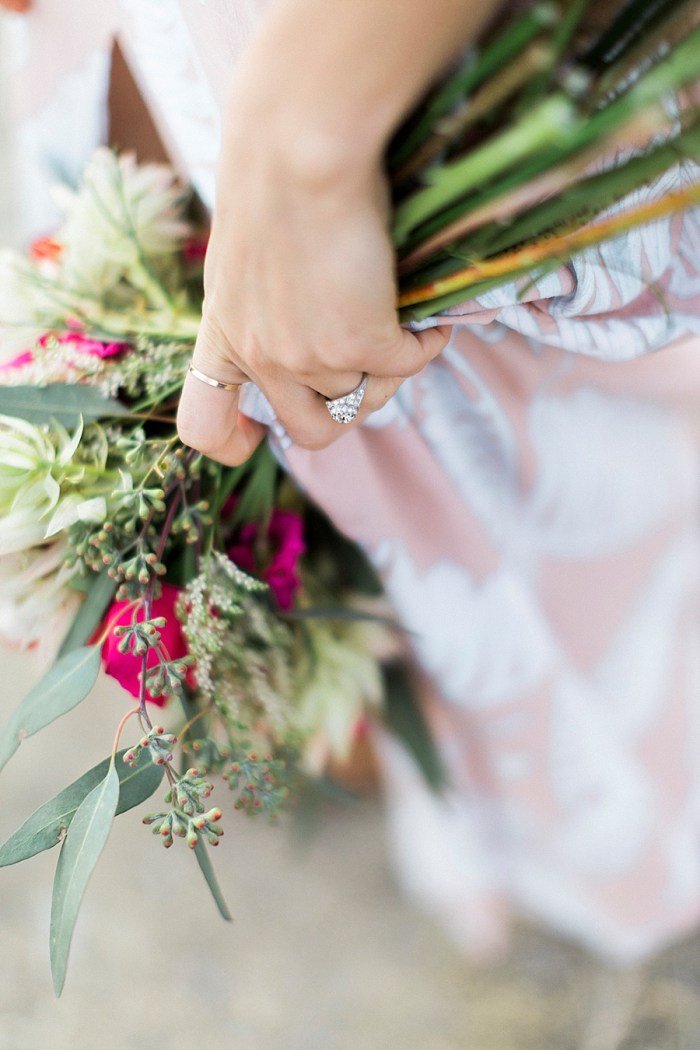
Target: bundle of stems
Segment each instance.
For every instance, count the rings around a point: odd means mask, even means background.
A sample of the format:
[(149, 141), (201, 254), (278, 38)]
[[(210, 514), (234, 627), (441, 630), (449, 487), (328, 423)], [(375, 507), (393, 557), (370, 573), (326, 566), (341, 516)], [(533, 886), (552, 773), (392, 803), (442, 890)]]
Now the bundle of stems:
[(399, 304), (403, 320), (418, 320), (520, 277), (529, 283), (581, 251), (643, 224), (700, 203), (700, 181), (681, 180), (671, 193), (652, 192), (630, 204), (628, 195), (650, 185), (679, 163), (700, 163), (700, 106), (690, 100), (700, 81), (700, 32), (697, 0), (630, 0), (595, 34), (586, 29), (594, 7), (600, 15), (600, 0), (540, 0), (510, 20), (464, 58), (447, 79), (434, 89), (396, 134), (386, 158), (394, 199), (393, 236), (398, 258)]

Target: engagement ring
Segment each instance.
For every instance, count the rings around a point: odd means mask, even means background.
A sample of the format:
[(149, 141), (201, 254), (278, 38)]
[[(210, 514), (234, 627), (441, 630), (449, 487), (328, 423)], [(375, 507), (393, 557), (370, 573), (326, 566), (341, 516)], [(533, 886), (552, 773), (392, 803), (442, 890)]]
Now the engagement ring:
[(347, 394), (334, 399), (326, 400), (326, 406), (334, 422), (345, 424), (353, 422), (357, 417), (368, 383), (368, 377), (366, 373), (357, 387)]

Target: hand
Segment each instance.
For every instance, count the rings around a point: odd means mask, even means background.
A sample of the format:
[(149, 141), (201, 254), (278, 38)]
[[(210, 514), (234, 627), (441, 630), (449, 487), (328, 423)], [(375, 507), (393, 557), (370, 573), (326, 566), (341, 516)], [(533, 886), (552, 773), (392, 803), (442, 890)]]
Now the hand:
[(0, 7), (8, 10), (14, 12), (24, 13), (29, 10), (31, 4), (31, 0), (0, 0)]
[[(219, 193), (205, 269), (205, 309), (192, 363), (204, 373), (225, 382), (254, 381), (269, 399), (280, 422), (295, 443), (306, 449), (323, 448), (352, 426), (333, 422), (323, 401), (352, 391), (366, 371), (370, 378), (357, 422), (386, 403), (406, 377), (414, 374), (443, 349), (448, 338), (444, 328), (413, 334), (399, 327), (395, 307), (394, 254), (387, 231), (386, 186), (378, 164), (344, 165), (336, 172), (286, 162), (272, 143), (251, 134), (257, 145), (252, 149), (237, 135), (229, 137), (219, 171)], [(182, 441), (231, 466), (247, 459), (265, 432), (261, 426), (237, 413), (237, 394), (209, 388), (193, 376), (186, 377), (178, 418)]]
[[(428, 20), (423, 0), (279, 0), (267, 8), (263, 24), (247, 48), (233, 84), (231, 105), (224, 118), (224, 139), (211, 241), (206, 261), (204, 317), (193, 360), (197, 369), (222, 382), (254, 381), (263, 391), (294, 442), (307, 449), (322, 448), (348, 429), (332, 420), (323, 401), (350, 392), (366, 371), (370, 378), (358, 420), (382, 406), (406, 377), (416, 373), (445, 347), (448, 330), (436, 328), (415, 335), (400, 328), (395, 310), (394, 255), (387, 230), (387, 189), (380, 159), (395, 127), (449, 61), (456, 56), (495, 10), (498, 0), (432, 0)], [(211, 388), (190, 375), (185, 382), (179, 413), (179, 432), (185, 443), (233, 466), (247, 459), (263, 436), (263, 427), (239, 414), (237, 394)]]

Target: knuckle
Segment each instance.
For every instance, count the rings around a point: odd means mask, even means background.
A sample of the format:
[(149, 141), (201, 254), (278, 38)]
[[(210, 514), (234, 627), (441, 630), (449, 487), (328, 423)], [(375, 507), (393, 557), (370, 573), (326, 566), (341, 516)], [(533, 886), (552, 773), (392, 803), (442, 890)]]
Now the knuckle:
[(398, 371), (399, 376), (403, 379), (411, 378), (419, 373), (423, 369), (425, 362), (421, 360), (414, 360), (412, 361), (407, 361), (399, 366)]
[(196, 351), (198, 357), (212, 361), (216, 361), (228, 358), (231, 348), (230, 340), (213, 312), (209, 311), (205, 314), (197, 336)]
[(295, 445), (300, 448), (306, 451), (320, 451), (332, 443), (332, 439), (326, 436), (322, 436), (310, 434), (295, 435), (297, 436), (290, 435)]
[(292, 347), (286, 348), (283, 357), (280, 362), (287, 371), (302, 379), (306, 379), (313, 375), (317, 368), (317, 363), (312, 355), (304, 347)]
[(342, 344), (328, 349), (324, 356), (324, 363), (330, 368), (350, 372), (363, 371), (360, 362), (361, 355), (356, 346), (348, 344)]
[(246, 364), (253, 374), (260, 375), (268, 372), (273, 361), (270, 356), (264, 352), (259, 340), (255, 339), (250, 339), (241, 348), (239, 352), (240, 359)]

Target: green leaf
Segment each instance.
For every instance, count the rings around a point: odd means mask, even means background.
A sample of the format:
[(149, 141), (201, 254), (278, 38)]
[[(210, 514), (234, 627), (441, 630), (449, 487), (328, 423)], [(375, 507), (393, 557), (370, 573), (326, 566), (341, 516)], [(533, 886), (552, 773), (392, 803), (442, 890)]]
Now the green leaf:
[(78, 808), (62, 846), (57, 866), (53, 890), (50, 941), (50, 956), (55, 994), (60, 997), (64, 984), (71, 941), (80, 905), (89, 879), (106, 842), (116, 811), (119, 798), (119, 778), (113, 761), (104, 779), (86, 797)]
[(62, 657), (30, 691), (25, 697), (0, 734), (0, 771), (15, 752), (24, 738), (32, 735), (75, 707), (88, 695), (96, 681), (100, 667), (101, 650), (99, 646), (79, 648)]
[(385, 686), (385, 722), (388, 728), (405, 746), (418, 764), (429, 786), (439, 792), (447, 785), (447, 777), (438, 752), (410, 681), (407, 669), (404, 664), (394, 663), (384, 668)]
[(129, 411), (127, 407), (115, 400), (103, 397), (97, 389), (83, 384), (52, 384), (44, 387), (19, 386), (0, 387), (0, 414), (18, 416), (32, 423), (41, 424), (55, 420), (66, 426), (76, 426), (81, 420), (107, 418), (126, 415)]
[[(14, 834), (0, 848), (0, 867), (12, 865), (53, 847), (57, 844), (69, 827), (79, 806), (92, 789), (103, 780), (107, 773), (111, 759), (107, 758), (91, 769), (34, 812)], [(116, 815), (126, 812), (149, 798), (158, 789), (164, 774), (164, 767), (153, 764), (148, 751), (141, 751), (136, 766), (132, 767), (123, 762), (124, 749), (116, 755), (116, 766), (119, 778), (119, 798)]]
[(265, 523), (269, 518), (275, 505), (275, 497), (280, 468), (266, 440), (259, 445), (250, 461), (246, 465), (246, 479), (238, 488), (238, 500), (229, 524), (234, 525), (251, 522)]
[(113, 600), (117, 585), (106, 573), (101, 573), (90, 578), (85, 597), (61, 645), (58, 655), (59, 659), (70, 652), (86, 644), (89, 640), (101, 622), (104, 615)]
[(229, 910), (217, 880), (206, 845), (200, 837), (194, 851), (195, 856), (213, 897), (220, 914), (227, 921), (232, 921), (232, 916)]

